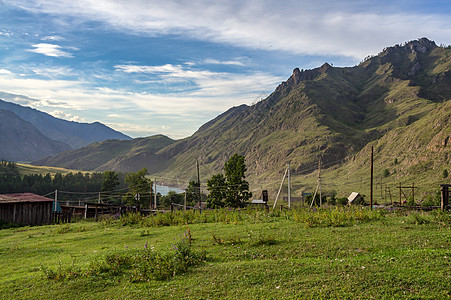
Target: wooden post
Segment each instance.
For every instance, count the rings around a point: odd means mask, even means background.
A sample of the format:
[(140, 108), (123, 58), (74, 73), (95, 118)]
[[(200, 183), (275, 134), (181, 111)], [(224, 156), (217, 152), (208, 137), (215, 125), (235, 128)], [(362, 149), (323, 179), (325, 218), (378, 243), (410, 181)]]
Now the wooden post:
[(149, 199), (150, 199), (149, 205), (149, 209), (152, 209), (152, 182), (150, 185), (150, 195)]
[(201, 191), (200, 178), (199, 163), (197, 159), (196, 163), (197, 165), (197, 169), (198, 185), (199, 186), (198, 189), (199, 189), (198, 192), (199, 203), (201, 204)]
[(449, 200), (449, 188), (451, 185), (447, 184), (442, 184), (441, 187), (441, 210), (442, 212), (446, 210)]
[(370, 185), (370, 210), (374, 209), (373, 208), (373, 162), (374, 148), (372, 145), (371, 152), (371, 168)]
[(88, 203), (85, 203), (85, 211), (84, 218), (87, 219), (88, 211)]
[(55, 194), (54, 209), (55, 213), (57, 210), (57, 206), (58, 192), (59, 191), (55, 190)]
[(288, 169), (287, 167), (288, 171), (288, 208), (291, 208), (291, 188), (290, 171), (290, 164), (288, 164)]
[(320, 206), (322, 206), (322, 194), (321, 177), (321, 159), (320, 157), (319, 163), (319, 167), (318, 180), (319, 188), (320, 202)]
[(154, 188), (154, 208), (156, 211), (157, 205), (157, 180), (155, 177)]

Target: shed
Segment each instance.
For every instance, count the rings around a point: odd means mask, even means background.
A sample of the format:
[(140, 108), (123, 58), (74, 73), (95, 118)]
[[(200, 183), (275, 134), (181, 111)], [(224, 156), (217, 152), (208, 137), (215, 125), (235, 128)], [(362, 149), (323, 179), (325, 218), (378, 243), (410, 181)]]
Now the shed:
[(52, 208), (53, 200), (48, 198), (31, 193), (21, 193), (17, 194), (0, 194), (0, 220), (5, 222), (26, 225), (36, 225), (51, 224), (53, 221), (53, 215)]
[(355, 204), (360, 205), (365, 204), (365, 202), (363, 198), (360, 194), (356, 192), (352, 192), (348, 198), (348, 204), (350, 205)]

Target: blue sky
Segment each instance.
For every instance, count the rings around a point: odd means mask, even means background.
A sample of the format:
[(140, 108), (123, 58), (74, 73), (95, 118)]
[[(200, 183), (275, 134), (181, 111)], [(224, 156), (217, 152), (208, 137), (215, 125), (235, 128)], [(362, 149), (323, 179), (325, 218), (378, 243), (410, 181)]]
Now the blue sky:
[(233, 106), (244, 104), (250, 105), (269, 95), (280, 83), (288, 78), (294, 68), (311, 69), (328, 62), (336, 66), (354, 66), (369, 55), (375, 55), (385, 47), (424, 37), (434, 40), (438, 44), (451, 44), (451, 6), (448, 1), (333, 1), (315, 0), (309, 1), (243, 0), (239, 1), (189, 0), (130, 0), (126, 1), (104, 0), (54, 1), (2, 0), (0, 4), (0, 98), (38, 109), (64, 119), (82, 122), (99, 121), (133, 137), (148, 136), (161, 133), (176, 139), (191, 135), (203, 124)]

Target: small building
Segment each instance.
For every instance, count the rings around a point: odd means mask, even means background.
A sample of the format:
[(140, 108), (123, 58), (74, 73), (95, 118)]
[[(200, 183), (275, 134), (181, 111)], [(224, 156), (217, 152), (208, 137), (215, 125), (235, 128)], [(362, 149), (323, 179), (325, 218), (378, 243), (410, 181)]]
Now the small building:
[(360, 194), (356, 192), (352, 192), (348, 198), (348, 205), (353, 205), (351, 204), (360, 205), (365, 205), (365, 202), (363, 198)]
[(262, 199), (252, 199), (251, 203), (249, 203), (253, 206), (262, 206), (266, 208), (267, 210), (268, 206), (267, 203), (269, 198), (268, 196), (268, 192), (267, 190), (263, 190), (262, 193)]
[(5, 222), (23, 225), (38, 225), (51, 224), (53, 221), (53, 212), (52, 210), (53, 200), (48, 198), (31, 193), (22, 193), (18, 194), (0, 194), (0, 220)]

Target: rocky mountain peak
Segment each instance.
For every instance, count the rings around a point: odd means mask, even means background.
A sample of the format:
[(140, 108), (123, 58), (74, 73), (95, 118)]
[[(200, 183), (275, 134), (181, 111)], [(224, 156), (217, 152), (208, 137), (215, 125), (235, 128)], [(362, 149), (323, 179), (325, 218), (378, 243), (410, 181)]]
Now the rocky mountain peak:
[(423, 54), (427, 52), (429, 50), (433, 48), (437, 47), (437, 46), (434, 41), (432, 41), (426, 38), (420, 38), (420, 39), (406, 43), (406, 47), (410, 49), (412, 53), (418, 52)]

